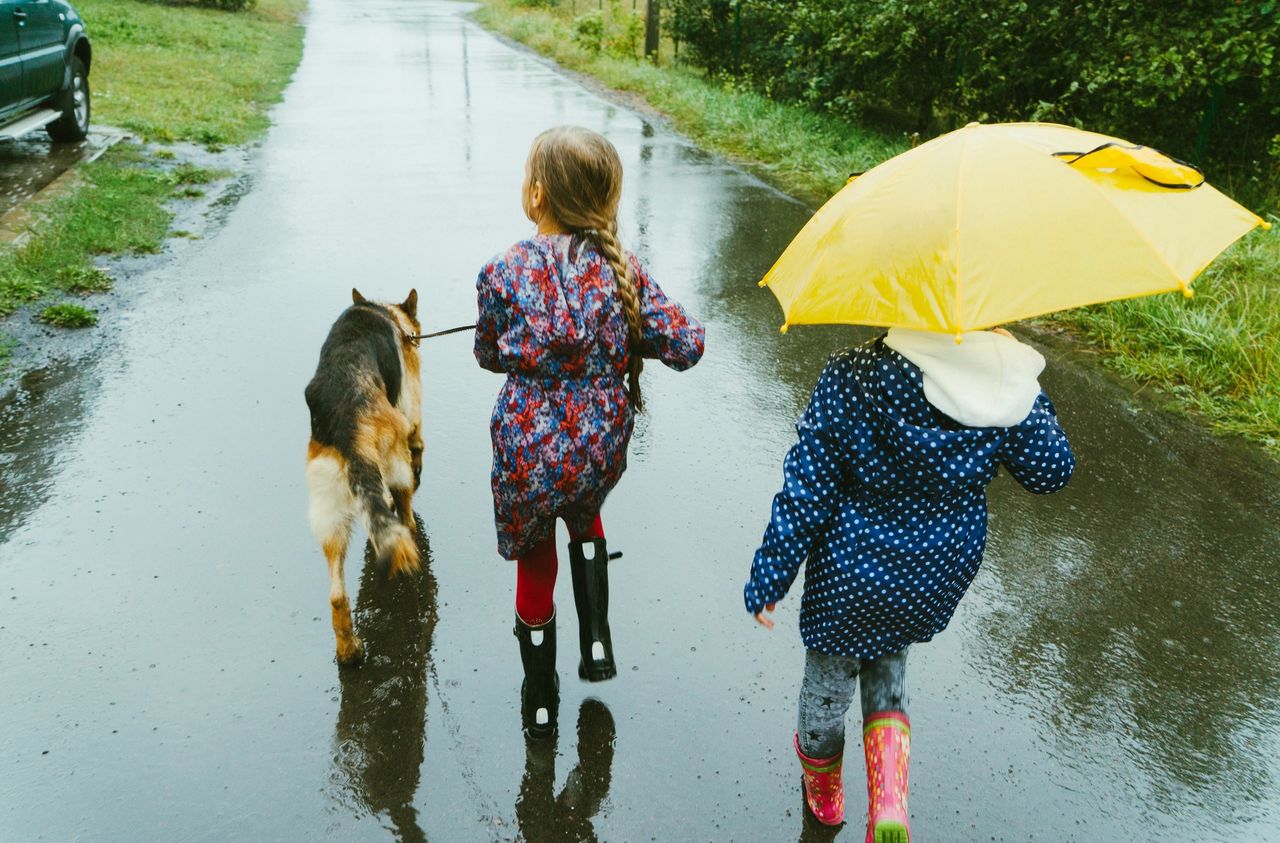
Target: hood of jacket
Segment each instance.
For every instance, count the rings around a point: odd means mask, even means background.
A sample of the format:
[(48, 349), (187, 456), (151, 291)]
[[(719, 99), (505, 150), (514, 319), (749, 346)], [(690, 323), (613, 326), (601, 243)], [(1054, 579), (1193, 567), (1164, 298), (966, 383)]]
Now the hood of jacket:
[(884, 344), (921, 369), (924, 397), (937, 410), (966, 427), (981, 428), (1003, 428), (1017, 425), (1027, 417), (1041, 391), (1038, 378), (1045, 365), (1044, 357), (1034, 349), (1009, 337), (987, 331), (965, 332), (958, 344), (952, 335), (894, 328), (888, 331)]

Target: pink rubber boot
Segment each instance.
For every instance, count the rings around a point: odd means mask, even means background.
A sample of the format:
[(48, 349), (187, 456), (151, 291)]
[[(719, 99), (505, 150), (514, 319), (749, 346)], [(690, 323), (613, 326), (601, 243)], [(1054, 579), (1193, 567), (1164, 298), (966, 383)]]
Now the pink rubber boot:
[(806, 801), (811, 812), (821, 823), (832, 826), (841, 824), (844, 817), (844, 792), (842, 780), (843, 752), (825, 759), (814, 759), (807, 756), (801, 751), (797, 734), (794, 739), (795, 749), (803, 770), (804, 786)]
[(910, 830), (908, 820), (908, 784), (910, 729), (909, 719), (904, 712), (889, 711), (872, 714), (864, 720), (863, 742), (865, 750), (868, 792), (868, 828), (865, 843), (910, 843)]

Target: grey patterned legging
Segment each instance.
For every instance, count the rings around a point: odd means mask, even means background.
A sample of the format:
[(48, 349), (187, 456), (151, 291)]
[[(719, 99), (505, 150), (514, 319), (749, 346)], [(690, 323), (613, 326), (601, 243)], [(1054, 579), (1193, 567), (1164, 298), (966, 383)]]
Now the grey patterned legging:
[(905, 674), (907, 647), (899, 652), (872, 659), (825, 654), (811, 649), (807, 651), (804, 674), (799, 703), (798, 733), (801, 750), (810, 758), (823, 759), (831, 757), (842, 751), (845, 740), (845, 719), (861, 674), (861, 706), (864, 719), (871, 714), (884, 711), (906, 711)]

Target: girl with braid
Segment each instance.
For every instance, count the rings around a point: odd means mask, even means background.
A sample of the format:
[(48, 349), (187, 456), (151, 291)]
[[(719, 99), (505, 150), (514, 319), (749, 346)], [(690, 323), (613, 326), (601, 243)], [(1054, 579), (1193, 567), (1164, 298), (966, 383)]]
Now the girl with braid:
[(481, 367), (508, 375), (490, 419), (493, 450), (492, 484), (499, 554), (517, 562), (515, 629), (524, 670), (521, 703), (525, 734), (539, 738), (555, 732), (559, 697), (553, 593), (558, 564), (554, 539), (556, 519), (564, 519), (570, 535), (569, 553), (581, 652), (579, 677), (594, 683), (617, 675), (608, 623), (608, 553), (600, 514), (601, 504), (623, 474), (635, 413), (642, 409), (639, 378), (644, 358), (656, 358), (677, 371), (696, 365), (704, 350), (704, 329), (677, 304), (666, 297), (636, 257), (623, 249), (616, 236), (623, 167), (615, 147), (600, 134), (578, 127), (557, 127), (537, 136), (526, 161), (522, 206), (537, 232), (494, 258), (479, 273), (475, 354)]

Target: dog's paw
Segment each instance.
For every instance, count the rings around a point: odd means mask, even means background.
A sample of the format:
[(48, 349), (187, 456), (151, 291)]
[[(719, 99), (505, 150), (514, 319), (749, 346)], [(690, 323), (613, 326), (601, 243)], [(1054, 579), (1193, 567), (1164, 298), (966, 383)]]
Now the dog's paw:
[(416, 574), (420, 569), (420, 555), (412, 533), (400, 524), (395, 540), (389, 547), (386, 560), (389, 577), (393, 578), (402, 574)]
[(357, 665), (363, 660), (364, 654), (364, 648), (362, 642), (356, 637), (352, 636), (350, 642), (339, 642), (336, 655), (336, 660), (340, 666), (352, 666)]
[(420, 558), (416, 546), (405, 547), (401, 545), (392, 556), (389, 565), (389, 578), (394, 578), (400, 575), (406, 575), (417, 574), (420, 570)]

